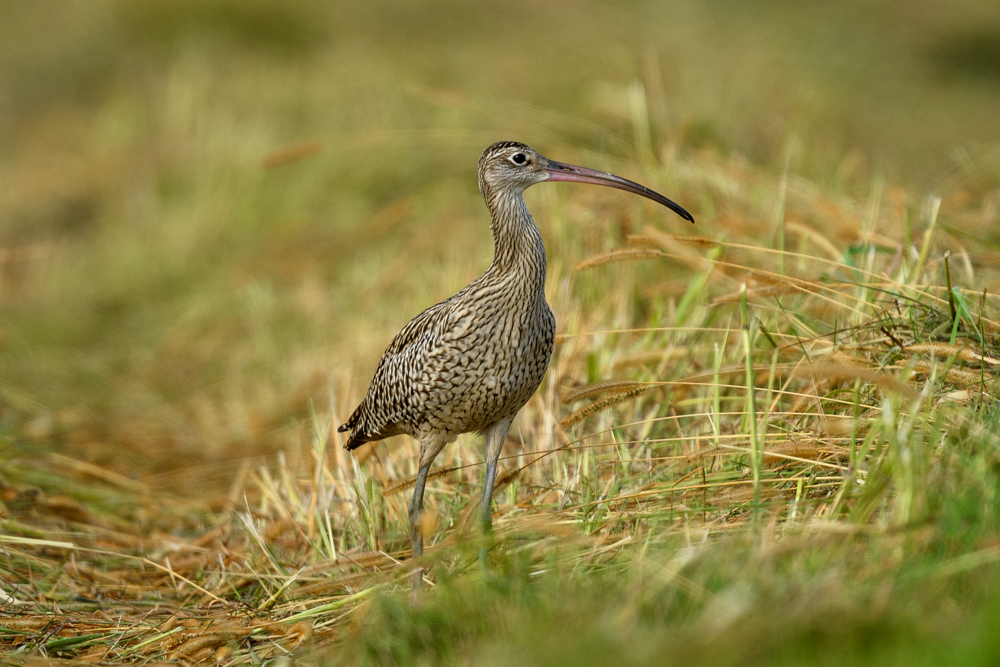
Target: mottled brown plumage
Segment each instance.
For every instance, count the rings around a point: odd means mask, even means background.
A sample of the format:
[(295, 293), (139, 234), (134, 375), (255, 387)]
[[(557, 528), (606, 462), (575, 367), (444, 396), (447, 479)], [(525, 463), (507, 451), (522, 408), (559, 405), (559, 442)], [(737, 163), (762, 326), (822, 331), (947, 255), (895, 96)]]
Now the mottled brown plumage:
[(423, 311), (400, 331), (381, 358), (365, 399), (339, 431), (348, 431), (347, 449), (405, 432), (420, 441), (420, 463), (410, 507), (411, 537), (414, 557), (422, 553), (422, 537), (417, 526), (427, 474), (436, 455), (460, 434), (473, 431), (485, 433), (487, 470), (481, 512), (484, 529), (489, 531), (491, 501), (498, 458), (512, 420), (540, 384), (551, 357), (556, 323), (544, 295), (546, 261), (543, 240), (522, 198), (524, 188), (551, 179), (606, 185), (630, 191), (664, 204), (689, 221), (694, 219), (678, 205), (645, 187), (612, 175), (551, 161), (519, 142), (499, 142), (486, 149), (479, 160), (479, 187), (492, 216), (495, 257), (485, 273), (454, 296)]

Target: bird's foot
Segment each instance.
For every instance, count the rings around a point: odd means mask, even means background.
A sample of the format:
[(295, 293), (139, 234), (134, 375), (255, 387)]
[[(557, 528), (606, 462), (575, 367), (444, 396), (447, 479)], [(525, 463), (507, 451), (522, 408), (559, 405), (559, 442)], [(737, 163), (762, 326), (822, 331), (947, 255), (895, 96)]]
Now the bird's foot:
[(413, 593), (416, 595), (423, 587), (424, 567), (416, 567), (411, 574), (411, 582)]
[(479, 551), (479, 563), (482, 571), (486, 572), (490, 571), (491, 567), (489, 555), (491, 550), (495, 545), (495, 537), (492, 530), (492, 522), (488, 518), (481, 523), (481, 539)]
[(421, 562), (423, 553), (423, 536), (418, 522), (411, 516), (411, 560), (416, 566), (411, 575), (412, 585), (415, 592), (420, 590), (423, 582), (424, 568), (419, 563)]
[(479, 550), (479, 559), (480, 569), (487, 573), (490, 569), (489, 555), (490, 547), (484, 544)]

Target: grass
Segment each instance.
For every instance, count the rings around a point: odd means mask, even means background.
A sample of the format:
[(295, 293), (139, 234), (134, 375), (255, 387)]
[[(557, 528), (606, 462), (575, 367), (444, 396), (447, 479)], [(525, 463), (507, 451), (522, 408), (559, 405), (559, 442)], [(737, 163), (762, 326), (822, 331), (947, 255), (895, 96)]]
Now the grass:
[[(926, 7), (897, 25), (890, 5), (866, 30), (892, 25), (884, 41), (843, 46), (836, 36), (857, 26), (850, 6), (821, 15), (824, 38), (803, 52), (795, 28), (818, 17), (790, 8), (771, 21), (722, 10), (641, 6), (629, 15), (596, 5), (570, 18), (524, 4), (517, 13), (466, 12), (442, 2), (421, 13), (391, 7), (413, 29), (390, 40), (388, 19), (310, 5), (150, 3), (144, 8), (97, 2), (78, 5), (40, 51), (25, 37), (37, 14), (8, 8), (0, 72), (12, 95), (0, 165), (12, 186), (0, 198), (0, 644), (5, 662), (450, 663), (527, 664), (685, 661), (703, 664), (992, 664), (997, 654), (998, 446), (997, 370), (1000, 363), (995, 164), (990, 161), (991, 76), (975, 55), (991, 48), (989, 23), (970, 8), (953, 10), (933, 44), (911, 47)], [(481, 571), (472, 514), (482, 485), (481, 442), (469, 435), (444, 451), (427, 489), (427, 588), (418, 600), (410, 597), (406, 505), (417, 446), (405, 437), (347, 454), (335, 429), (360, 399), (377, 356), (407, 318), (475, 278), (489, 260), (485, 215), (470, 173), (481, 147), (507, 135), (528, 140), (553, 157), (619, 173), (664, 192), (696, 213), (690, 228), (646, 202), (596, 188), (540, 186), (527, 195), (549, 249), (548, 297), (560, 327), (546, 381), (518, 417), (501, 461), (490, 571)], [(901, 93), (860, 110), (833, 104), (849, 80), (868, 91), (875, 81), (848, 74), (877, 59)], [(785, 75), (815, 87), (816, 111), (788, 111), (809, 100), (775, 84)], [(682, 46), (713, 58), (670, 60), (680, 47), (650, 37), (669, 24)], [(517, 50), (493, 27), (520, 15)], [(956, 26), (983, 23), (967, 44)], [(826, 66), (825, 38), (844, 53)], [(550, 73), (536, 66), (542, 56), (562, 63)], [(972, 62), (956, 79), (934, 79)], [(959, 146), (954, 167), (940, 157)], [(927, 106), (906, 114), (921, 93)]]

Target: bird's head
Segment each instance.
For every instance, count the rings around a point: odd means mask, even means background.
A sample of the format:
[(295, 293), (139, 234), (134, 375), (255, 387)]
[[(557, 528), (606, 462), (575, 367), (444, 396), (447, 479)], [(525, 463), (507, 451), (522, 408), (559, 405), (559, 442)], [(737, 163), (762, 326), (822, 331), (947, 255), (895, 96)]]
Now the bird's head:
[(495, 143), (487, 148), (482, 154), (479, 161), (480, 190), (498, 192), (512, 190), (518, 192), (534, 184), (548, 180), (546, 169), (549, 160), (530, 147), (519, 142), (506, 141)]
[(568, 181), (607, 186), (631, 192), (655, 201), (669, 208), (685, 219), (694, 222), (690, 213), (669, 199), (652, 190), (632, 181), (607, 173), (550, 160), (525, 144), (511, 141), (502, 141), (489, 146), (480, 157), (478, 170), (480, 190), (486, 198), (504, 193), (518, 194), (531, 185), (547, 181)]

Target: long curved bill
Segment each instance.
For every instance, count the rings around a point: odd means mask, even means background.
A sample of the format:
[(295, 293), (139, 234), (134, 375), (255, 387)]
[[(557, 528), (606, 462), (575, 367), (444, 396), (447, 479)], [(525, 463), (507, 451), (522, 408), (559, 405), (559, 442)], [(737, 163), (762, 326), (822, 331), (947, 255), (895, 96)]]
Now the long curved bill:
[(669, 208), (683, 218), (693, 223), (694, 217), (682, 207), (664, 196), (642, 185), (608, 173), (549, 160), (545, 170), (549, 175), (549, 181), (565, 181), (600, 185), (619, 189), (645, 197)]

